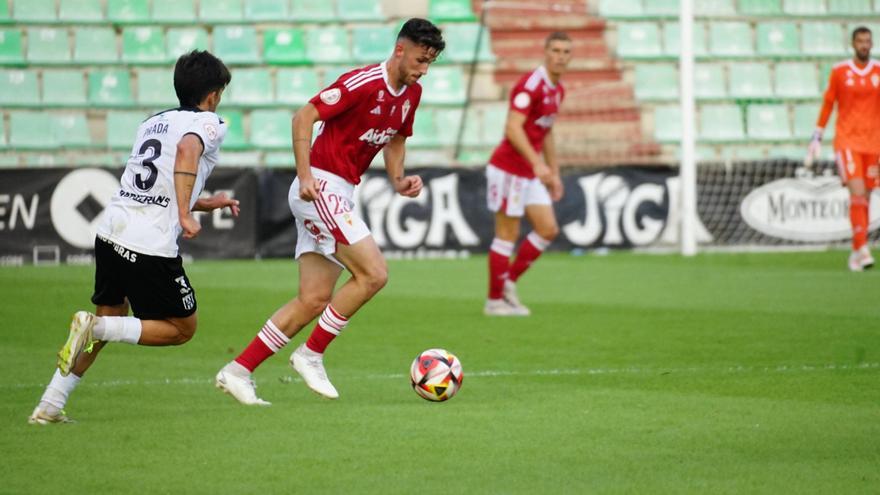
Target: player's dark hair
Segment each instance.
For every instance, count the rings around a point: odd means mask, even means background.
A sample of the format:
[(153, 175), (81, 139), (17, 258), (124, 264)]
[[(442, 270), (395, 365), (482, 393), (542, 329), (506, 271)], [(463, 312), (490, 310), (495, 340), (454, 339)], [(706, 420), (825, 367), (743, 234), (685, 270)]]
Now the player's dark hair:
[(553, 41), (563, 41), (570, 42), (572, 41), (568, 34), (564, 32), (560, 31), (556, 31), (549, 34), (545, 40), (545, 48), (549, 47), (550, 43)]
[(184, 107), (193, 107), (201, 103), (209, 93), (225, 88), (231, 80), (231, 75), (228, 69), (222, 61), (207, 51), (194, 50), (179, 57), (176, 63), (174, 73), (174, 86), (180, 105)]
[(438, 55), (445, 47), (445, 42), (442, 37), (440, 29), (428, 20), (420, 18), (411, 18), (403, 24), (398, 34), (397, 39), (405, 38), (417, 44), (434, 50)]
[(870, 34), (872, 34), (872, 32), (868, 27), (864, 26), (857, 26), (852, 33), (852, 41), (854, 41), (857, 35), (865, 33)]

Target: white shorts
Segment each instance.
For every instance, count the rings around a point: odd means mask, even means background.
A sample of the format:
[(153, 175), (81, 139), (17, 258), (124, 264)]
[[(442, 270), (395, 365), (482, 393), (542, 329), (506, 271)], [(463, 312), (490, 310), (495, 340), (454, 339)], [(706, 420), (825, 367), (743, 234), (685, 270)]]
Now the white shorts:
[(489, 210), (496, 213), (500, 211), (511, 217), (522, 217), (525, 211), (525, 207), (529, 205), (553, 205), (548, 189), (536, 178), (525, 178), (511, 174), (489, 163), (486, 168), (487, 184), (487, 202)]
[(351, 245), (372, 234), (367, 225), (357, 214), (353, 200), (354, 186), (339, 176), (319, 169), (311, 168), (312, 174), (317, 179), (320, 198), (312, 202), (302, 200), (299, 196), (300, 181), (297, 177), (290, 186), (288, 199), (291, 211), (295, 218), (297, 230), (296, 260), (305, 252), (316, 252), (339, 264), (334, 255), (337, 249), (337, 244)]

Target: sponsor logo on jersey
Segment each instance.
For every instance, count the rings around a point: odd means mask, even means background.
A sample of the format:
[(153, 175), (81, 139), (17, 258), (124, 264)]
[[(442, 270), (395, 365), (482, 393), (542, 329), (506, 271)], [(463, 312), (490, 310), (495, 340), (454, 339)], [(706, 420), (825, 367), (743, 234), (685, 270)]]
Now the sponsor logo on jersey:
[(206, 135), (211, 142), (215, 141), (217, 137), (217, 128), (213, 124), (209, 123), (205, 123), (204, 128)]
[(513, 103), (516, 108), (522, 109), (526, 109), (530, 104), (531, 100), (530, 95), (526, 92), (521, 92), (514, 97)]
[(153, 196), (142, 194), (137, 194), (125, 191), (120, 189), (119, 193), (120, 197), (132, 200), (145, 205), (157, 205), (163, 207), (163, 208), (168, 206), (170, 202), (170, 198), (162, 195), (157, 196)]
[(392, 128), (388, 128), (384, 130), (370, 129), (360, 136), (358, 140), (363, 141), (375, 146), (383, 146), (388, 143), (393, 136), (398, 132)]
[(374, 109), (370, 111), (370, 114), (377, 115), (381, 115), (381, 106), (379, 105), (377, 105)]
[(401, 122), (405, 121), (411, 107), (410, 101), (407, 99), (402, 106), (402, 113)]
[(339, 88), (333, 88), (324, 91), (320, 93), (320, 100), (328, 105), (335, 105), (339, 101), (341, 96), (341, 92)]

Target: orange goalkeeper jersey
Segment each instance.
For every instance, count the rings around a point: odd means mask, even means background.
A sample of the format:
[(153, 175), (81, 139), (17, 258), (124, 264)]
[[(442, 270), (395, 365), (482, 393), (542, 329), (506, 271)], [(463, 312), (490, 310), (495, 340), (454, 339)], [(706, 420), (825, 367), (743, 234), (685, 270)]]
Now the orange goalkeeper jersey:
[(834, 149), (845, 149), (867, 153), (880, 153), (880, 63), (871, 59), (865, 67), (860, 67), (852, 60), (847, 60), (834, 66), (831, 72), (829, 84), (824, 96), (824, 103), (817, 123), (819, 127), (825, 128), (836, 101), (838, 114), (835, 130)]

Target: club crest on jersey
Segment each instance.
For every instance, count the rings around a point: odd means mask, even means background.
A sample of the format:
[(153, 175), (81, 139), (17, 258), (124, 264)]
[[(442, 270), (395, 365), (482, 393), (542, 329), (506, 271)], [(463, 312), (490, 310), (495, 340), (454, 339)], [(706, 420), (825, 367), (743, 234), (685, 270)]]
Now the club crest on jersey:
[(875, 73), (871, 77), (871, 81), (872, 85), (876, 88), (880, 85), (880, 75), (879, 75)]
[(334, 105), (339, 101), (341, 96), (341, 92), (339, 88), (333, 88), (324, 91), (320, 93), (320, 97), (321, 101), (328, 105)]
[(402, 113), (401, 122), (405, 121), (406, 118), (411, 107), (410, 101), (408, 99), (403, 103), (402, 108)]
[(377, 102), (382, 102), (384, 101), (385, 91), (380, 89), (378, 92), (377, 98)]
[(205, 123), (204, 128), (206, 135), (211, 142), (215, 141), (217, 137), (217, 128), (213, 124), (209, 123)]

